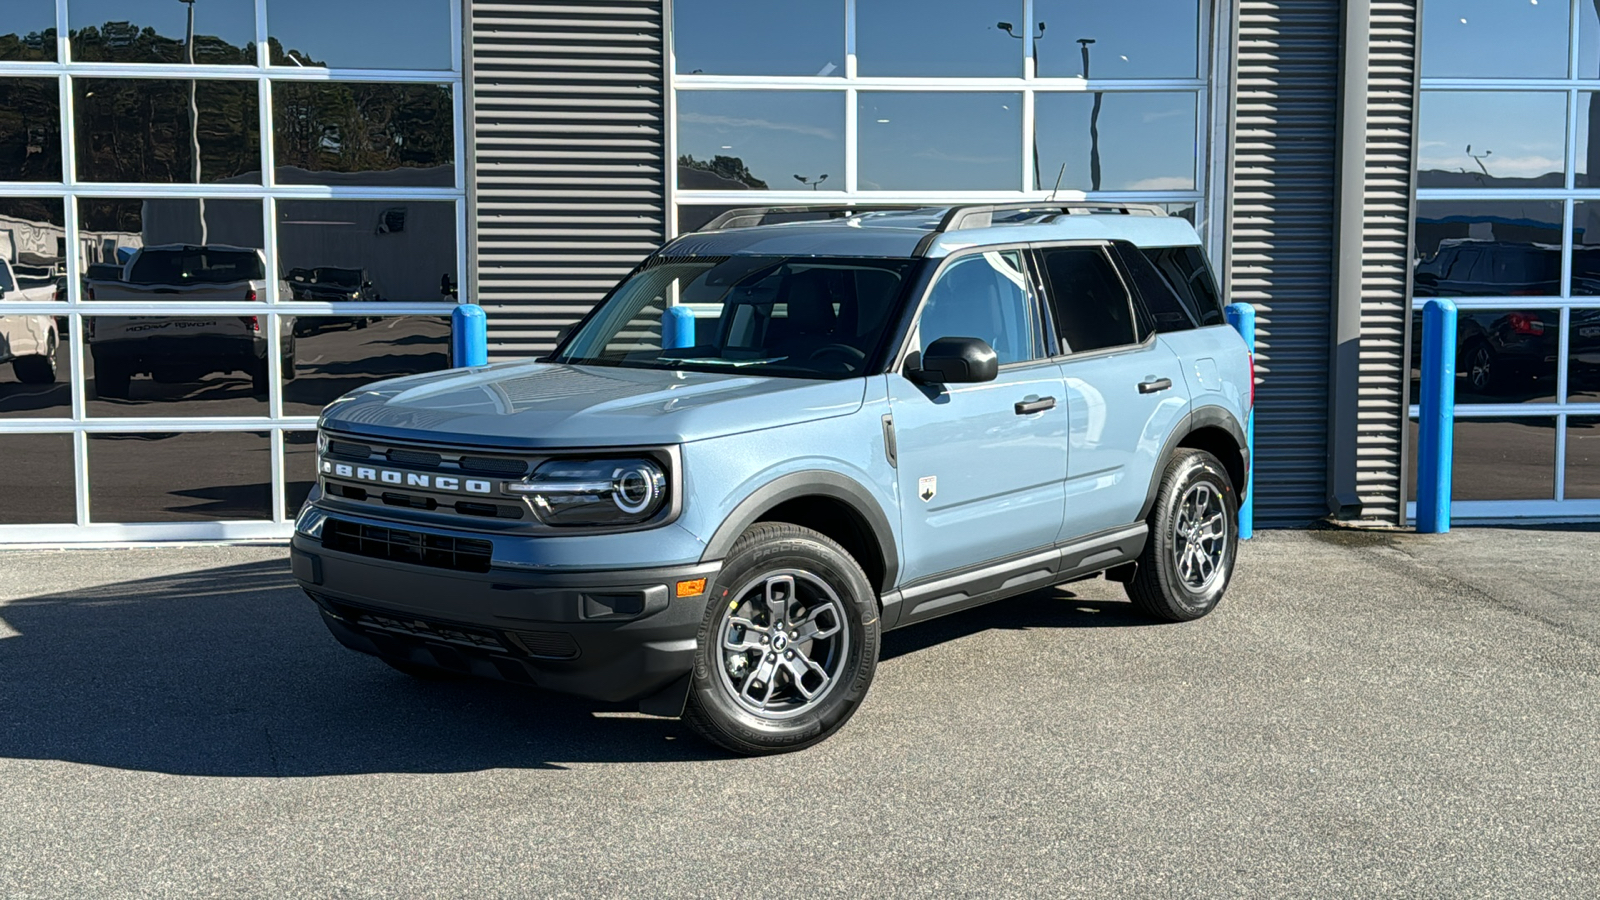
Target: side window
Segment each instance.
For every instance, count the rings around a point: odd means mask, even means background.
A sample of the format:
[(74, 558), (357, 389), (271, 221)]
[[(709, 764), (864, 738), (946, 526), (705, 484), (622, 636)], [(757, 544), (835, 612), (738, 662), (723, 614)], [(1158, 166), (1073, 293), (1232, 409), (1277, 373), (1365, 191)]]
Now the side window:
[(1040, 340), (1019, 250), (978, 252), (953, 261), (941, 272), (924, 305), (919, 320), (919, 349), (924, 350), (937, 339), (947, 337), (975, 337), (987, 341), (995, 349), (1000, 365), (1040, 358)]
[(1145, 249), (1141, 252), (1152, 262), (1179, 299), (1193, 314), (1200, 326), (1220, 325), (1226, 321), (1215, 285), (1200, 248), (1189, 246)]
[(1186, 304), (1156, 267), (1139, 248), (1130, 243), (1118, 241), (1115, 247), (1158, 333), (1169, 333), (1189, 330), (1200, 326), (1200, 315), (1192, 301)]
[(1056, 325), (1066, 352), (1085, 352), (1136, 343), (1138, 330), (1130, 297), (1105, 250), (1099, 247), (1047, 247), (1037, 251), (1047, 278)]

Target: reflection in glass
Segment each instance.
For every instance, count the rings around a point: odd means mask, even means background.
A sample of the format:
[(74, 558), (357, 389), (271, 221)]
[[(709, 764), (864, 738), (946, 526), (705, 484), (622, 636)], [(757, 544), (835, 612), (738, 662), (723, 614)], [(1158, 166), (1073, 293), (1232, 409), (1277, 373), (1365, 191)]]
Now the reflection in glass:
[(278, 200), (278, 269), (283, 299), (325, 302), (350, 301), (423, 301), (451, 299), (445, 288), (446, 280), (452, 289), (458, 284), (455, 205), (449, 201), (423, 201)]
[(448, 70), (452, 68), (451, 26), (452, 4), (449, 0), (339, 0), (333, 4), (322, 0), (266, 0), (269, 55), (272, 64), (297, 67)]
[(451, 186), (455, 184), (453, 104), (450, 86), (435, 84), (279, 81), (273, 84), (274, 149), (277, 181), (286, 184), (354, 184), (400, 186)]
[[(1073, 190), (1160, 191), (1194, 190), (1197, 137), (1196, 95), (1192, 93), (1071, 93), (1038, 93), (1035, 98), (1037, 160), (1034, 188), (1051, 191), (1060, 175), (1060, 188)], [(1104, 101), (1096, 116), (1095, 104)]]
[(858, 0), (856, 7), (856, 58), (860, 76), (940, 76), (944, 77), (1021, 76), (1024, 51), (1018, 39), (997, 25), (997, 21), (1012, 24), (1012, 32), (1020, 38), (1027, 31), (1023, 18), (1023, 4), (1018, 0), (989, 3), (972, 3), (967, 0), (924, 0), (911, 8), (899, 0)]
[(7, 306), (19, 303), (47, 303), (64, 299), (66, 276), (64, 265), (65, 243), (63, 204), (60, 198), (0, 198), (0, 364), (9, 364), (0, 370), (0, 417), (30, 417), (71, 416), (70, 387), (65, 376), (70, 370), (64, 315), (31, 314), (7, 314)]
[(314, 316), (295, 317), (297, 355), (294, 381), (284, 385), (284, 415), (314, 416), (325, 406), (345, 393), (378, 380), (442, 370), (449, 367), (450, 320), (446, 317), (418, 316), (356, 317), (343, 315), (330, 317)]
[(1017, 190), (1021, 168), (1021, 96), (1014, 93), (964, 92), (862, 92), (858, 96), (859, 188), (863, 190)]
[[(79, 233), (84, 270), (84, 298), (94, 300), (137, 301), (210, 300), (245, 301), (247, 286), (240, 286), (236, 291), (220, 288), (218, 278), (207, 278), (205, 272), (196, 273), (211, 283), (202, 289), (188, 284), (178, 291), (161, 279), (153, 280), (142, 271), (133, 282), (123, 280), (122, 266), (142, 247), (156, 248), (165, 245), (190, 245), (258, 251), (264, 247), (261, 200), (159, 198), (149, 199), (80, 198), (79, 203)], [(258, 299), (265, 299), (265, 277), (251, 272), (252, 278)]]
[(56, 47), (56, 13), (54, 0), (7, 0), (4, 19), (0, 24), (0, 61), (55, 61), (57, 56)]
[(1567, 380), (1568, 386), (1568, 400), (1582, 402), (1600, 402), (1600, 309), (1590, 308), (1574, 308), (1569, 311), (1570, 327)]
[(285, 504), (284, 509), (285, 518), (293, 520), (307, 498), (317, 479), (316, 431), (288, 431), (283, 434), (284, 454)]
[[(1555, 402), (1561, 319), (1558, 308), (1493, 310), (1462, 308), (1457, 313), (1456, 398), (1457, 405), (1491, 403), (1498, 404)], [(1420, 374), (1422, 315), (1420, 307), (1413, 312), (1412, 335), (1412, 397), (1420, 396)]]
[(1421, 94), (1419, 117), (1418, 183), (1422, 187), (1482, 187), (1559, 188), (1564, 186), (1566, 147), (1566, 94), (1557, 92), (1466, 91), (1428, 91)]
[(844, 93), (799, 91), (680, 91), (677, 96), (678, 144), (678, 185), (683, 190), (749, 190), (844, 189)]
[(1534, 417), (1530, 418), (1456, 418), (1453, 435), (1452, 498), (1456, 500), (1507, 500), (1522, 499), (1545, 500), (1554, 499), (1555, 449), (1555, 417)]
[(1560, 252), (1563, 217), (1562, 203), (1555, 201), (1500, 200), (1440, 201), (1426, 200), (1417, 202), (1414, 277), (1415, 296), (1554, 296), (1560, 293)]
[(673, 53), (678, 74), (702, 74), (813, 76), (844, 76), (845, 0), (790, 0), (784, 3), (753, 3), (748, 0), (678, 0), (673, 5)]
[[(254, 316), (216, 314), (185, 317), (96, 315), (84, 317), (88, 411), (90, 417), (165, 416), (261, 416), (267, 413), (268, 355), (272, 346), (269, 317), (264, 313)], [(285, 371), (294, 363), (293, 317), (281, 316), (280, 325)]]
[[(169, 64), (250, 65), (255, 63), (255, 13), (253, 0), (200, 0), (196, 2), (165, 0), (63, 0), (68, 6), (70, 44), (73, 62), (163, 63)], [(194, 37), (193, 58), (189, 57), (186, 38), (192, 27)]]
[(0, 181), (62, 181), (59, 87), (56, 78), (0, 78)]
[(1563, 78), (1567, 75), (1570, 6), (1563, 2), (1526, 3), (1501, 0), (1432, 0), (1422, 5), (1421, 74), (1426, 77)]
[[(78, 78), (74, 79), (77, 174), (82, 181), (162, 183), (260, 183), (259, 99), (255, 82)], [(198, 117), (191, 117), (191, 86)], [(199, 144), (198, 172), (193, 148)]]
[(1042, 77), (1084, 77), (1083, 40), (1090, 40), (1089, 75), (1095, 79), (1194, 78), (1197, 74), (1199, 35), (1199, 0), (1119, 0), (1113, 4), (1097, 0), (1035, 0), (1034, 17), (1046, 25), (1045, 36), (1035, 44), (1036, 72)]
[(1600, 78), (1600, 8), (1591, 0), (1581, 0), (1577, 3), (1579, 40), (1579, 56), (1576, 77), (1586, 79)]
[(0, 459), (6, 462), (0, 466), (0, 495), (6, 499), (0, 506), (0, 525), (33, 524), (73, 524), (76, 519), (73, 436), (69, 434), (0, 434)]
[(264, 519), (271, 518), (271, 492), (270, 441), (267, 434), (255, 432), (90, 434), (87, 438), (91, 520), (97, 523)]
[(1564, 499), (1600, 499), (1600, 419), (1569, 416), (1566, 422), (1566, 458), (1564, 492)]

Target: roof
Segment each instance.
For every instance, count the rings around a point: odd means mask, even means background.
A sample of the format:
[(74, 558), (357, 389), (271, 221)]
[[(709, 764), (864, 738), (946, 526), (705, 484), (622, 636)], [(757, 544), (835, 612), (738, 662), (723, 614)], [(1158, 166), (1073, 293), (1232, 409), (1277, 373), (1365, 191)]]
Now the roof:
[[(1143, 207), (1126, 207), (1139, 213), (1077, 208), (1066, 211), (1037, 212), (1063, 204), (1039, 204), (1031, 211), (1019, 204), (989, 207), (936, 207), (856, 213), (830, 219), (769, 224), (696, 232), (680, 237), (662, 250), (669, 256), (830, 256), (887, 258), (921, 256), (938, 258), (969, 247), (1012, 243), (1092, 239), (1125, 240), (1142, 247), (1200, 246), (1200, 239), (1188, 221)], [(737, 221), (759, 220), (759, 213), (735, 217)]]

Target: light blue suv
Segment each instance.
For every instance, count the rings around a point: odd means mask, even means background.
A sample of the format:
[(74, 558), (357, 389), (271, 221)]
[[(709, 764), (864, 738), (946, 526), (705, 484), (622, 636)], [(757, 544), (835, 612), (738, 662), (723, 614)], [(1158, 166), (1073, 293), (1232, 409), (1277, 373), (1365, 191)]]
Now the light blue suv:
[(1212, 610), (1228, 585), (1236, 557), (1238, 501), (1250, 475), (1243, 427), (1252, 401), (1252, 357), (1229, 326), (1194, 229), (1156, 208), (1086, 203), (1034, 203), (906, 210), (736, 210), (652, 254), (541, 361), (499, 364), (377, 383), (342, 397), (322, 414), (318, 486), (297, 519), (292, 569), (338, 640), (417, 677), (489, 676), (678, 715), (713, 742), (745, 754), (797, 749), (824, 739), (847, 722), (872, 683), (882, 632), (1061, 582), (1101, 575), (1124, 584), (1135, 607), (1162, 621), (1192, 620)]

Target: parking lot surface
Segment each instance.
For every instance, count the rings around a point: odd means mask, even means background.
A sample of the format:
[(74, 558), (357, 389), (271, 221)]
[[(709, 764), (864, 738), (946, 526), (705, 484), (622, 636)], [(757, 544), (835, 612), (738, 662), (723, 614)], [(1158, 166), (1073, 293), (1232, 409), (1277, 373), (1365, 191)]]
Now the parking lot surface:
[(1177, 896), (1600, 896), (1600, 589), (1593, 574), (1600, 531), (1461, 528), (1444, 536), (1329, 531), (1261, 533), (1243, 548), (1240, 573), (1218, 612), (1194, 624), (1149, 625), (1132, 615), (1116, 586), (1094, 579), (886, 634), (876, 682), (862, 710), (837, 737), (797, 755), (734, 759), (699, 742), (676, 722), (496, 684), (421, 684), (336, 645), (289, 581), (283, 546), (0, 552), (0, 896)]

